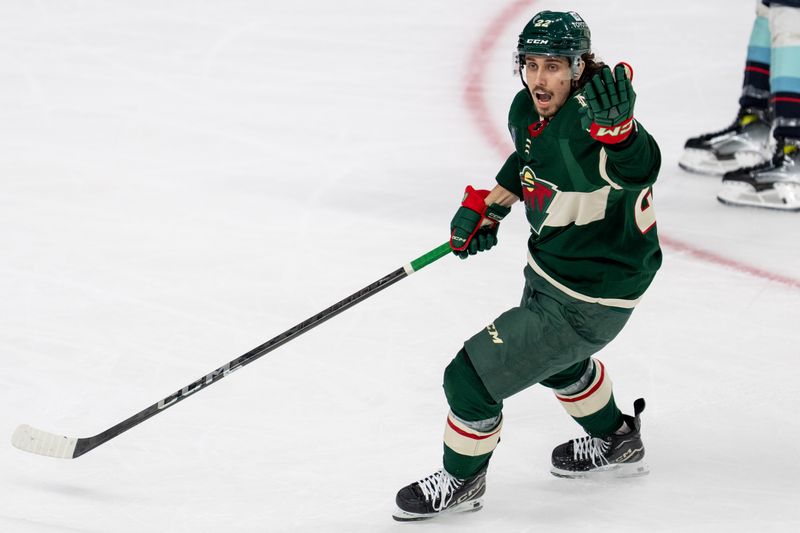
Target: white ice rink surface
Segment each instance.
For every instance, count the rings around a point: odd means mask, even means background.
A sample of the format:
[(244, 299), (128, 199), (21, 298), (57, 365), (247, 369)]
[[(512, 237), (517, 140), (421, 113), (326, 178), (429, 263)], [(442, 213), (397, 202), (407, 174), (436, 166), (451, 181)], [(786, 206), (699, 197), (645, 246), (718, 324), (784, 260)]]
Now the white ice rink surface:
[[(0, 11), (0, 532), (274, 532), (479, 531), (505, 532), (800, 531), (800, 344), (800, 215), (724, 207), (715, 201), (718, 179), (686, 175), (676, 165), (685, 137), (725, 126), (735, 115), (753, 0), (657, 1), (367, 1), (3, 1)], [(517, 34), (535, 10), (577, 9), (592, 27), (595, 49), (608, 63), (627, 59), (636, 69), (637, 116), (660, 142), (664, 161), (655, 194), (665, 265), (625, 330), (601, 355), (614, 380), (617, 402), (628, 412), (637, 396), (647, 398), (643, 427), (651, 476), (622, 483), (557, 480), (548, 471), (551, 447), (581, 433), (547, 390), (537, 387), (506, 400), (504, 436), (492, 462), (484, 511), (422, 524), (392, 522), (396, 489), (438, 468), (446, 407), (440, 375), (463, 341), (519, 300), (527, 230), (519, 205), (503, 225), (498, 249), (463, 262), (449, 256), (77, 460), (59, 460), (26, 454), (10, 446), (10, 435), (20, 422), (74, 436), (95, 435), (447, 240), (449, 221), (466, 183), (489, 187), (510, 146), (504, 135), (507, 107), (520, 84), (509, 72)]]

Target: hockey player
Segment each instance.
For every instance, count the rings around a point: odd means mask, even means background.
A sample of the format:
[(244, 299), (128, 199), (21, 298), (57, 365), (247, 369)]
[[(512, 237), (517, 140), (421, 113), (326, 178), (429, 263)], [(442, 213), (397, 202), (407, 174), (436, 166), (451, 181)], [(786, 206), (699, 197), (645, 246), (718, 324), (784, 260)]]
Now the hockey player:
[(756, 0), (756, 18), (751, 32), (738, 115), (732, 125), (720, 131), (706, 134), (688, 139), (679, 165), (689, 171), (719, 175), (723, 174), (723, 186), (717, 197), (724, 204), (759, 207), (800, 212), (800, 0)]
[(656, 142), (634, 118), (634, 97), (629, 66), (620, 63), (612, 71), (591, 54), (589, 27), (577, 13), (544, 11), (535, 15), (522, 30), (517, 46), (523, 89), (515, 96), (509, 112), (509, 128), (516, 148), (501, 168), (492, 191), (468, 188), (451, 224), (451, 247), (462, 259), (496, 245), (498, 225), (513, 205), (522, 199), (531, 232), (522, 301), (467, 341), (444, 372), (444, 390), (450, 409), (445, 425), (443, 468), (399, 490), (394, 518), (401, 521), (428, 519), (443, 513), (480, 510), (489, 460), (501, 437), (503, 400), (537, 382), (553, 390), (557, 400), (589, 435), (558, 445), (552, 453), (552, 474), (571, 479), (599, 474), (626, 476), (647, 474), (639, 423), (645, 400), (636, 400), (633, 415), (623, 415), (615, 402), (608, 370), (599, 360), (591, 358), (620, 332), (661, 264), (651, 188), (662, 161)]

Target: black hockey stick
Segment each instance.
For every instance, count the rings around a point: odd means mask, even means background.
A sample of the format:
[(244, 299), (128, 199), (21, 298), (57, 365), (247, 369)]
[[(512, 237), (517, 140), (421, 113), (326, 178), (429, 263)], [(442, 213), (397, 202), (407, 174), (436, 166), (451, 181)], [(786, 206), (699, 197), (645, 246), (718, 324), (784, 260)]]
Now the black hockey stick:
[(52, 457), (72, 459), (80, 456), (183, 400), (192, 394), (218, 381), (232, 372), (248, 364), (316, 326), (448, 254), (451, 249), (449, 243), (445, 243), (342, 300), (257, 347), (220, 367), (154, 404), (95, 436), (84, 438), (70, 437), (47, 432), (27, 425), (20, 425), (15, 431), (12, 437), (12, 445), (24, 451)]

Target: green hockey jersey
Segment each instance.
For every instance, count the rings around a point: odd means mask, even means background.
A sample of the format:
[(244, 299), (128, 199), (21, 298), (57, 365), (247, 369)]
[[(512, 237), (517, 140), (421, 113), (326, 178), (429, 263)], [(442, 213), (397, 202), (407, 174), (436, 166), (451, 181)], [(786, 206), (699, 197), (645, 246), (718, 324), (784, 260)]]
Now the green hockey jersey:
[(577, 299), (616, 307), (633, 308), (650, 283), (663, 260), (657, 235), (652, 188), (660, 167), (660, 151), (654, 140), (639, 123), (633, 141), (622, 149), (607, 146), (593, 139), (588, 132), (590, 121), (586, 113), (587, 105), (582, 92), (575, 93), (548, 122), (541, 121), (528, 90), (522, 90), (515, 97), (509, 113), (509, 128), (516, 148), (497, 175), (496, 181), (524, 201), (526, 214), (531, 230), (528, 261), (534, 272), (565, 293)]

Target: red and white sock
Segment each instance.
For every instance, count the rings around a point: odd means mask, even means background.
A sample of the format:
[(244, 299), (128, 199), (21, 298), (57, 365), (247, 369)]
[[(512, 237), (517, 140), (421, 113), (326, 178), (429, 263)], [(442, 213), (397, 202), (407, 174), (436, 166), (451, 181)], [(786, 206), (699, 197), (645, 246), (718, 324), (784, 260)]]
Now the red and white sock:
[(595, 414), (604, 408), (612, 399), (613, 389), (611, 379), (606, 373), (604, 365), (598, 359), (592, 359), (592, 364), (587, 369), (586, 377), (581, 381), (588, 382), (593, 371), (594, 376), (586, 387), (580, 387), (579, 391), (571, 392), (574, 386), (554, 391), (558, 400), (571, 417), (578, 419)]

